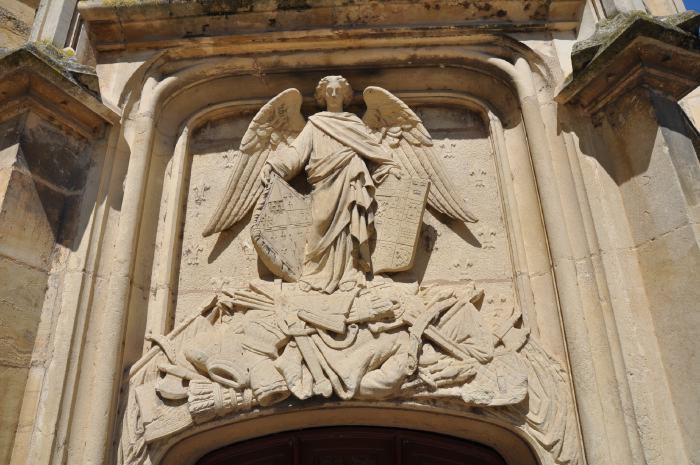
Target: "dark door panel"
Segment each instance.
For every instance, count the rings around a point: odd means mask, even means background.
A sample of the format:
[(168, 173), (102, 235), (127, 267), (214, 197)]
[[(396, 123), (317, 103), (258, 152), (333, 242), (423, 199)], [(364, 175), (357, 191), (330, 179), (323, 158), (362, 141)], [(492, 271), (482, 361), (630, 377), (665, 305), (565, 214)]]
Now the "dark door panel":
[(479, 444), (436, 434), (397, 429), (368, 427), (329, 427), (287, 432), (251, 440), (231, 445), (210, 453), (198, 461), (197, 465), (507, 465), (494, 450)]

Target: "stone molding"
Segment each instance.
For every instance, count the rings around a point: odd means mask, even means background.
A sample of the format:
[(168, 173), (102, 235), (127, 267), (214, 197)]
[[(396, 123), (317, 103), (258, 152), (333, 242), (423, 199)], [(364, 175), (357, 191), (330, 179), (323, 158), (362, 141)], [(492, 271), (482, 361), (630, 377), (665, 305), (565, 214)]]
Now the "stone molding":
[[(95, 72), (33, 47), (0, 55), (0, 122), (46, 130), (26, 154), (18, 140), (12, 144), (14, 188), (20, 175), (40, 189), (47, 187), (79, 206), (79, 234), (58, 245), (70, 265), (51, 276), (44, 306), (36, 305), (48, 343), (35, 345), (12, 464), (39, 463), (194, 463), (202, 454), (229, 443), (282, 430), (347, 422), (429, 429), (492, 445), (513, 465), (584, 463), (588, 465), (682, 463), (693, 453), (693, 393), (677, 381), (685, 376), (675, 344), (695, 339), (660, 325), (673, 318), (681, 328), (692, 291), (693, 252), (677, 236), (697, 222), (697, 133), (677, 117), (675, 100), (698, 82), (698, 17), (688, 14), (658, 20), (630, 10), (649, 6), (654, 0), (442, 2), (303, 0), (254, 2), (232, 0), (214, 1), (104, 0), (79, 3), (99, 53), (100, 86), (109, 105), (100, 101)], [(464, 258), (445, 223), (430, 214), (427, 224), (454, 255), (444, 285), (460, 292), (482, 260), (493, 259), (484, 269), (509, 275), (478, 275), (484, 288), (498, 280), (515, 290), (505, 309), (515, 308), (506, 334), (523, 336), (523, 345), (504, 354), (527, 368), (508, 372), (520, 380), (504, 404), (453, 395), (463, 386), (443, 385), (434, 390), (410, 391), (419, 380), (410, 377), (394, 397), (321, 398), (326, 391), (304, 395), (277, 402), (263, 401), (266, 388), (284, 390), (279, 380), (255, 390), (237, 378), (243, 359), (212, 358), (215, 337), (251, 338), (233, 324), (236, 292), (218, 294), (215, 302), (198, 311), (198, 294), (237, 289), (243, 303), (261, 298), (236, 280), (258, 277), (246, 253), (267, 247), (286, 253), (276, 236), (247, 246), (231, 231), (215, 243), (192, 233), (205, 213), (235, 150), (240, 124), (279, 91), (298, 86), (305, 116), (313, 105), (313, 92), (305, 82), (323, 73), (352, 75), (366, 86), (381, 85), (408, 105), (451, 127), (435, 125), (446, 140), (457, 139), (459, 149), (445, 151), (445, 159), (487, 154), (494, 158), (486, 182), (485, 210), (499, 213), (495, 253)], [(610, 17), (595, 36), (574, 46), (574, 73), (555, 102), (553, 91), (578, 25), (577, 16), (584, 2)], [(23, 161), (54, 160), (65, 164), (71, 153), (81, 153), (90, 178), (76, 187), (55, 182), (32, 169)], [(346, 343), (359, 335), (350, 327), (343, 340), (315, 330), (313, 334), (284, 334), (294, 349), (297, 337), (315, 338), (316, 348)], [(460, 374), (478, 386), (495, 364), (487, 360)], [(479, 332), (491, 327), (481, 319), (491, 312), (465, 304), (477, 323), (463, 326)], [(665, 220), (687, 201), (687, 228)], [(626, 243), (629, 228), (638, 236), (649, 233), (651, 244)], [(670, 263), (663, 263), (665, 242), (682, 252)], [(643, 165), (656, 127), (660, 135), (649, 166)], [(459, 124), (463, 117), (471, 135), (447, 136)], [(423, 289), (407, 296), (425, 303), (430, 293)], [(471, 184), (470, 172), (454, 171), (460, 183)], [(66, 2), (43, 2), (67, 14)], [(654, 225), (648, 232), (634, 223), (641, 219)], [(175, 330), (187, 316), (194, 317), (178, 335)], [(252, 223), (265, 222), (268, 212), (254, 216)], [(425, 332), (413, 338), (431, 345)], [(386, 304), (376, 310), (390, 320)], [(363, 105), (356, 94), (352, 112)], [(437, 398), (447, 388), (453, 399)], [(268, 269), (283, 261), (268, 259)]]
[[(130, 369), (128, 399), (121, 420), (120, 464), (156, 464), (175, 439), (222, 418), (227, 423), (236, 422), (252, 410), (274, 408), (292, 394), (300, 400), (335, 395), (345, 401), (356, 400), (393, 401), (398, 408), (444, 404), (466, 413), (468, 406), (481, 406), (483, 416), (509, 429), (520, 428), (543, 463), (580, 464), (578, 429), (565, 371), (531, 338), (518, 310), (479, 317), (483, 293), (465, 282), (452, 282), (421, 288), (414, 282), (400, 283), (378, 276), (364, 284), (358, 280), (353, 288), (324, 286), (317, 292), (316, 277), (325, 283), (330, 271), (298, 276), (278, 266), (269, 269), (291, 283), (252, 280), (248, 288), (222, 293), (170, 331), (159, 320), (171, 318), (157, 314), (168, 309), (156, 304), (149, 313), (156, 321), (148, 338), (154, 346)], [(289, 145), (304, 125), (299, 111), (303, 98), (297, 89), (287, 89), (261, 107), (245, 135), (225, 195), (210, 225), (204, 229), (204, 236), (230, 228), (243, 217), (250, 206), (250, 196), (259, 197), (258, 185), (268, 183), (267, 191), (279, 191), (280, 177), (270, 179), (257, 159), (270, 153), (268, 145), (278, 152), (266, 159), (276, 174), (289, 179), (282, 165), (275, 165), (291, 154)], [(387, 177), (398, 164), (404, 172), (439, 184), (427, 202), (447, 215), (466, 221), (475, 221), (452, 196), (456, 189), (445, 177), (433, 142), (415, 113), (400, 99), (380, 87), (368, 86), (364, 93), (369, 111), (363, 122), (379, 134), (387, 134), (382, 146), (395, 153), (397, 163), (390, 163)], [(339, 141), (360, 138), (357, 127), (350, 133), (343, 132), (343, 125), (363, 124), (344, 113), (334, 117), (326, 111), (307, 123), (305, 135), (315, 125), (340, 124), (327, 129)], [(456, 315), (467, 319), (457, 326), (470, 333), (463, 345), (450, 343), (431, 322), (449, 308), (447, 322)], [(257, 247), (259, 255), (270, 254), (269, 263), (279, 264), (286, 242), (277, 236), (268, 247)], [(431, 345), (420, 342), (423, 334), (456, 360), (442, 359)], [(456, 103), (455, 95), (425, 93), (421, 96), (425, 103), (447, 98)], [(258, 320), (256, 314), (277, 308), (280, 312), (276, 320)], [(366, 346), (370, 332), (380, 333), (375, 342), (389, 340), (390, 346)], [(433, 382), (427, 368), (429, 357), (441, 360)], [(188, 143), (176, 143), (174, 164), (179, 165)], [(289, 217), (273, 227), (287, 229), (286, 241), (296, 236), (289, 228)], [(275, 215), (265, 193), (258, 209)], [(496, 140), (502, 139), (496, 116), (489, 115)], [(317, 91), (332, 82), (348, 82), (335, 76), (322, 79)], [(229, 314), (234, 308), (244, 309), (248, 323), (235, 322), (243, 313)], [(422, 378), (414, 378), (416, 368), (432, 387), (424, 390)], [(346, 335), (343, 339), (332, 339), (326, 331)], [(384, 186), (385, 178), (378, 178), (377, 197)], [(413, 200), (426, 202), (425, 190)], [(326, 150), (328, 142), (315, 145), (315, 150)], [(345, 123), (316, 122), (318, 117)], [(164, 207), (182, 211), (182, 207), (168, 203)], [(444, 368), (450, 371), (445, 380), (439, 379)], [(191, 128), (188, 122), (182, 136), (187, 137)], [(393, 126), (398, 120), (404, 121), (399, 131)], [(178, 168), (174, 168), (178, 178), (185, 174)], [(392, 346), (394, 337), (405, 341)], [(349, 191), (360, 189), (353, 184), (346, 187)], [(174, 276), (168, 276), (163, 282), (167, 286)], [(173, 193), (175, 203), (183, 194)], [(326, 96), (329, 110), (334, 101)], [(261, 221), (257, 210), (253, 222)], [(284, 209), (277, 216), (288, 216)], [(469, 361), (464, 367), (457, 360)], [(209, 108), (215, 113), (223, 108)]]
[[(184, 74), (191, 76), (200, 82), (206, 82), (207, 80), (201, 73), (205, 73), (207, 72), (205, 68), (206, 64), (207, 63), (203, 63), (201, 68), (199, 67), (189, 67), (184, 70)], [(144, 105), (145, 102), (141, 102), (139, 106), (139, 113), (150, 118), (152, 113), (148, 108), (156, 102), (147, 101), (149, 105)], [(165, 99), (165, 101), (168, 101), (168, 94), (173, 90), (167, 90), (167, 94), (164, 90), (162, 94), (161, 92), (154, 93), (153, 89), (149, 89), (146, 94), (150, 97), (156, 95), (160, 98)], [(188, 81), (183, 74), (183, 80), (178, 82), (179, 81), (167, 81), (174, 84), (177, 83), (177, 87), (182, 86), (186, 86), (190, 89), (192, 88), (191, 84), (187, 84)], [(504, 64), (503, 67), (496, 65), (495, 59), (490, 65), (494, 73), (498, 73), (502, 69), (504, 70), (509, 68)], [(463, 52), (468, 59), (483, 59), (487, 58), (477, 53), (471, 54), (467, 51)], [(227, 67), (231, 67), (230, 69), (235, 69), (240, 65), (237, 65), (235, 61), (223, 60), (221, 64)], [(179, 141), (177, 144), (176, 153), (179, 159), (179, 154), (182, 149), (187, 147), (187, 143), (181, 144)], [(398, 60), (403, 52), (395, 49), (392, 52), (394, 58)], [(168, 330), (159, 324), (157, 324), (152, 328), (157, 331), (157, 327), (164, 328), (159, 331)], [(227, 75), (223, 68), (219, 68), (217, 73), (223, 73), (223, 75)], [(428, 93), (423, 97), (425, 101), (431, 101)], [(496, 140), (500, 141), (502, 136), (501, 136), (496, 133)], [(173, 167), (174, 171), (179, 173), (181, 169), (180, 167), (177, 168)], [(138, 99), (138, 95), (132, 93), (131, 98)], [(179, 194), (174, 193), (173, 200), (179, 198)], [(447, 100), (451, 100), (455, 97), (444, 96)], [(168, 269), (171, 267), (165, 263), (162, 265), (165, 265), (164, 269)], [(161, 130), (167, 131), (166, 126), (161, 126)], [(146, 148), (146, 146), (140, 144), (136, 147)], [(138, 190), (132, 192), (133, 195), (138, 195)], [(436, 51), (437, 54), (443, 57), (444, 60), (445, 55), (440, 55), (440, 52)], [(509, 128), (513, 123), (512, 121), (508, 123)], [(169, 215), (165, 215), (169, 218), (176, 218)], [(152, 315), (156, 318), (158, 318), (157, 312), (156, 314)], [(496, 120), (498, 119), (494, 114), (493, 118)], [(258, 62), (259, 65), (261, 65), (265, 62)], [(162, 110), (159, 105), (155, 107)], [(164, 124), (164, 120), (161, 119), (160, 122)], [(163, 315), (167, 321), (168, 316)], [(91, 454), (98, 451), (90, 451)], [(497, 113), (503, 114), (502, 110)], [(149, 120), (149, 124), (151, 124), (152, 120)], [(176, 123), (178, 126), (182, 123)], [(497, 144), (501, 144), (501, 142), (496, 142)], [(415, 51), (411, 52), (415, 55)], [(518, 82), (522, 84), (522, 81), (518, 81)], [(522, 285), (526, 285), (525, 281)], [(211, 109), (216, 111), (216, 108)], [(507, 120), (508, 117), (504, 116)], [(189, 130), (192, 128), (186, 128)], [(118, 317), (115, 314), (114, 317)], [(211, 63), (208, 64), (211, 66)], [(497, 129), (494, 130), (498, 131)], [(149, 317), (150, 320), (150, 314)]]
[[(82, 244), (89, 243), (87, 231), (97, 196), (96, 187), (102, 177), (107, 152), (106, 141), (113, 133), (112, 128), (119, 125), (119, 116), (100, 101), (95, 71), (66, 59), (50, 46), (27, 44), (20, 48), (2, 51), (0, 58), (0, 124), (2, 128), (0, 154), (0, 238), (0, 261), (11, 261), (14, 267), (11, 273), (2, 270), (3, 289), (0, 340), (16, 349), (6, 352), (13, 357), (16, 351), (25, 358), (21, 366), (8, 366), (6, 355), (0, 363), (7, 386), (3, 403), (3, 440), (0, 446), (0, 463), (36, 463), (25, 459), (28, 454), (47, 455), (51, 452), (32, 443), (34, 427), (40, 420), (52, 432), (62, 413), (55, 407), (63, 402), (75, 383), (68, 367), (75, 346), (81, 345), (79, 324), (80, 312), (72, 303), (81, 299), (80, 287), (93, 279), (85, 266)], [(29, 267), (34, 271), (30, 277), (26, 271)], [(33, 305), (24, 307), (29, 300)]]
[(505, 0), (487, 3), (483, 6), (455, 0), (444, 1), (410, 2), (399, 1), (375, 2), (364, 0), (349, 3), (332, 0), (253, 2), (228, 1), (220, 2), (190, 1), (162, 2), (157, 1), (137, 2), (111, 2), (98, 0), (79, 2), (79, 10), (85, 21), (90, 23), (91, 38), (98, 51), (146, 48), (161, 48), (178, 44), (205, 42), (227, 36), (259, 36), (280, 33), (284, 37), (293, 36), (296, 31), (323, 31), (328, 34), (343, 36), (349, 34), (365, 37), (379, 28), (392, 35), (404, 31), (414, 34), (438, 27), (461, 28), (465, 34), (530, 30), (572, 30), (576, 27), (583, 2), (579, 0), (537, 0), (526, 2)]

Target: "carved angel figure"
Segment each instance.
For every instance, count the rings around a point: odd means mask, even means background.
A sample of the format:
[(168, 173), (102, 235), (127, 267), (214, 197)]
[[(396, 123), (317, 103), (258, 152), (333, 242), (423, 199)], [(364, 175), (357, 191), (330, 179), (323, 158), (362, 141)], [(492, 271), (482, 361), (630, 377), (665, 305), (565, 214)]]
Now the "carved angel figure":
[(305, 124), (301, 111), (302, 96), (297, 89), (287, 89), (268, 102), (253, 119), (241, 142), (240, 155), (231, 175), (223, 198), (204, 232), (205, 236), (230, 228), (250, 211), (274, 172), (287, 182), (305, 170), (307, 178), (313, 189), (311, 196), (311, 230), (307, 238), (301, 275), (298, 280), (301, 287), (331, 294), (337, 289), (350, 290), (372, 270), (371, 243), (374, 232), (373, 222), (376, 211), (375, 188), (389, 176), (419, 178), (430, 181), (428, 204), (452, 218), (472, 223), (477, 219), (462, 206), (433, 146), (432, 140), (418, 116), (402, 101), (384, 89), (377, 87), (367, 87), (363, 93), (367, 108), (363, 119), (342, 109), (352, 100), (353, 90), (343, 76), (327, 76), (318, 83), (315, 96), (320, 105), (325, 103), (327, 110), (312, 115)]
[[(367, 400), (406, 399), (416, 402), (455, 402), (484, 408), (485, 415), (509, 421), (528, 431), (562, 464), (577, 465), (578, 435), (570, 398), (560, 395), (569, 387), (563, 372), (532, 339), (518, 309), (483, 307), (484, 292), (473, 283), (434, 283), (423, 286), (381, 274), (410, 268), (421, 222), (426, 201), (438, 211), (461, 221), (477, 221), (459, 202), (420, 119), (403, 102), (385, 90), (370, 86), (363, 91), (367, 109), (363, 119), (342, 110), (354, 94), (342, 76), (329, 76), (320, 80), (315, 97), (328, 108), (304, 120), (300, 112), (302, 96), (295, 88), (278, 94), (258, 112), (245, 134), (223, 198), (204, 233), (208, 235), (229, 228), (242, 219), (257, 202), (250, 230), (258, 255), (281, 280), (252, 279), (245, 288), (224, 290), (166, 335), (151, 336), (154, 346), (133, 367), (120, 447), (124, 464), (148, 465), (151, 449), (192, 425), (276, 404), (292, 396), (301, 401), (314, 397)], [(314, 190), (306, 197), (286, 183), (303, 171)]]

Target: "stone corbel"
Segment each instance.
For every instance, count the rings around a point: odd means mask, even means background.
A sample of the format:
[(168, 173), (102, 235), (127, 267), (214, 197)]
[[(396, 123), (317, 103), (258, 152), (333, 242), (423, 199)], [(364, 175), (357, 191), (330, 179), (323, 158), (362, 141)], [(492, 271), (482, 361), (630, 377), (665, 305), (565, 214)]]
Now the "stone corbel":
[(87, 139), (99, 138), (106, 125), (118, 124), (119, 116), (100, 101), (97, 77), (93, 69), (63, 58), (57, 49), (39, 46), (29, 43), (20, 48), (8, 51), (0, 57), (0, 107), (3, 111), (1, 120), (6, 120), (10, 113), (26, 111), (29, 106), (46, 117)]
[(588, 114), (596, 114), (622, 95), (640, 86), (656, 90), (677, 100), (684, 96), (700, 84), (700, 39), (697, 34), (700, 23), (700, 14), (690, 11), (678, 15), (655, 19), (644, 12), (622, 13), (600, 23), (595, 34), (590, 38), (575, 44), (572, 54), (573, 72), (555, 99), (561, 104), (580, 105)]
[[(92, 69), (63, 58), (57, 49), (29, 44), (22, 47), (0, 55), (0, 125), (3, 129), (0, 141), (2, 168), (11, 170), (13, 174), (9, 179), (27, 178), (32, 191), (36, 190), (40, 199), (37, 212), (47, 217), (53, 236), (50, 241), (71, 241), (71, 237), (63, 232), (67, 217), (63, 207), (69, 204), (75, 206), (88, 181), (89, 172), (99, 157), (91, 147), (103, 139), (107, 128), (119, 123), (119, 116), (100, 101), (96, 75)], [(0, 251), (5, 246), (0, 241)]]

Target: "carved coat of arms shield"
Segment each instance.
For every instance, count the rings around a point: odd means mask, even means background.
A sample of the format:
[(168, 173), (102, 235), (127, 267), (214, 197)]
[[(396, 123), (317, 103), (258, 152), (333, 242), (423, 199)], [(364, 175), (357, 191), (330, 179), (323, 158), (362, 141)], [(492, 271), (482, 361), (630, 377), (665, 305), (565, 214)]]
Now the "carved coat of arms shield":
[(372, 256), (372, 264), (374, 273), (405, 271), (413, 266), (418, 238), (420, 231), (430, 184), (427, 180), (416, 178), (404, 178), (398, 179), (389, 175), (376, 189), (375, 197), (377, 204), (377, 212), (375, 216), (376, 244)]
[(251, 235), (253, 243), (263, 263), (275, 274), (290, 282), (296, 282), (301, 275), (306, 239), (311, 222), (310, 199), (298, 192), (280, 177), (273, 174), (268, 185), (265, 189), (252, 217)]
[[(312, 223), (309, 197), (302, 195), (280, 177), (273, 174), (253, 214), (251, 233), (252, 239), (261, 259), (273, 273), (290, 282), (295, 282), (301, 277), (307, 235)], [(372, 259), (374, 273), (382, 273), (404, 271), (412, 267), (429, 188), (429, 181), (416, 178), (399, 179), (389, 176), (376, 189), (377, 212), (375, 218), (376, 239)]]

